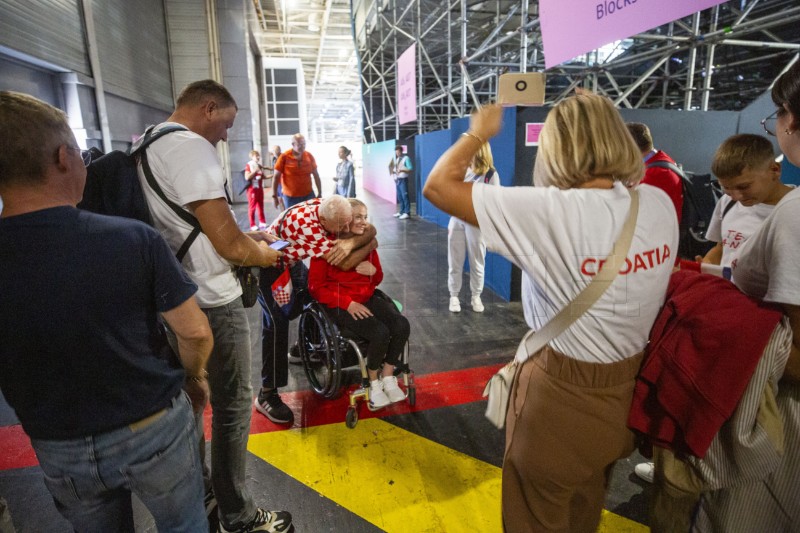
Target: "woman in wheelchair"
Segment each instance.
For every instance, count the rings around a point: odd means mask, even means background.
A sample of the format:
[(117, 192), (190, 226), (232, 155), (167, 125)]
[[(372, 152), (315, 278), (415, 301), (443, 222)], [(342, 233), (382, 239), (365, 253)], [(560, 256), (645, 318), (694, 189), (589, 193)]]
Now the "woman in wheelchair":
[[(352, 271), (344, 271), (330, 265), (323, 258), (315, 258), (311, 260), (308, 276), (308, 286), (311, 296), (327, 308), (330, 316), (340, 329), (346, 330), (367, 341), (367, 368), (370, 384), (370, 404), (374, 408), (405, 400), (405, 395), (398, 385), (397, 379), (394, 375), (394, 367), (399, 362), (410, 332), (409, 322), (399, 311), (392, 299), (376, 288), (384, 278), (376, 249)], [(353, 209), (353, 219), (350, 226), (350, 234), (362, 235), (367, 225), (367, 206), (357, 199), (349, 199)], [(348, 237), (345, 233), (339, 237)]]

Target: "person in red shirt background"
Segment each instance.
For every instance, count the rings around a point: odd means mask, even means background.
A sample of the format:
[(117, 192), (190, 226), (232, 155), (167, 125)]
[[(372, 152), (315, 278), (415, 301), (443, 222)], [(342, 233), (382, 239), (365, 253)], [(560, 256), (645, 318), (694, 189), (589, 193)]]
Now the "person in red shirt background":
[[(399, 387), (393, 371), (401, 356), (410, 333), (410, 323), (399, 311), (391, 298), (377, 288), (384, 277), (377, 251), (373, 250), (354, 270), (344, 271), (331, 265), (322, 258), (312, 258), (308, 275), (308, 285), (311, 296), (327, 308), (331, 317), (340, 328), (346, 329), (367, 340), (367, 369), (370, 382), (370, 402), (373, 407), (382, 407), (405, 399), (405, 395)], [(353, 217), (349, 232), (354, 235), (362, 235), (367, 225), (367, 206), (359, 200), (350, 199)]]
[(678, 165), (665, 151), (655, 149), (650, 131), (647, 125), (640, 123), (627, 123), (626, 125), (643, 156), (646, 169), (644, 177), (640, 183), (658, 187), (668, 194), (674, 205), (679, 223), (682, 215), (683, 198), (681, 177), (670, 169), (661, 167), (650, 167), (653, 163), (662, 161)]

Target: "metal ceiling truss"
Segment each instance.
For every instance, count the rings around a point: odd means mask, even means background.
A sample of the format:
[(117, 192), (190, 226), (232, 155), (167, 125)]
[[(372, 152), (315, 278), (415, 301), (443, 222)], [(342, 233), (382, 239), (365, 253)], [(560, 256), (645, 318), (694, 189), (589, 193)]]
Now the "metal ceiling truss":
[[(448, 127), (451, 119), (464, 116), (479, 102), (488, 102), (496, 95), (498, 75), (507, 72), (545, 71), (537, 0), (353, 0), (356, 46), (361, 68), (362, 109), (364, 114), (364, 137), (366, 142), (403, 138)], [(770, 87), (775, 78), (800, 56), (800, 3), (796, 0), (732, 0), (617, 43), (617, 54), (604, 47), (547, 71), (547, 104), (555, 104), (580, 86), (610, 97), (616, 105), (631, 108), (661, 108), (687, 110), (740, 110)], [(395, 109), (397, 58), (414, 42), (417, 46), (417, 122), (399, 125)]]

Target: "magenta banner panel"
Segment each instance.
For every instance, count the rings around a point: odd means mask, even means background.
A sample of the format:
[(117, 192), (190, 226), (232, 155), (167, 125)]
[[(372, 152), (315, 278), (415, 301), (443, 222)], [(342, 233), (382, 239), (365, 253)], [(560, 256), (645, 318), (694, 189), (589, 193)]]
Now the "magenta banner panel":
[(400, 125), (410, 122), (415, 121), (417, 117), (416, 83), (415, 44), (413, 44), (398, 58), (397, 67), (397, 112)]
[(539, 0), (540, 19), (546, 68), (550, 68), (596, 48), (650, 29), (724, 2), (724, 0)]
[(362, 145), (362, 184), (363, 188), (392, 203), (396, 202), (396, 186), (389, 170), (389, 164), (395, 155), (394, 150), (396, 144), (394, 140)]

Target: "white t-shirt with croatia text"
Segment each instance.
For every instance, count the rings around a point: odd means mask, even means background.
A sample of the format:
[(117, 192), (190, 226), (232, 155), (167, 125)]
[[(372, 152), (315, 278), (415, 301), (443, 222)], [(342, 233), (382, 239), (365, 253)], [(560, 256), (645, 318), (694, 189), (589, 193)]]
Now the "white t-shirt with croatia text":
[[(619, 181), (612, 189), (577, 189), (561, 190), (554, 187), (492, 187), (481, 184), (473, 185), (473, 204), (487, 248), (504, 256), (522, 269), (522, 301), (527, 324), (537, 331), (586, 287), (610, 252), (621, 231), (630, 207), (630, 194)], [(651, 327), (664, 301), (666, 289), (677, 253), (678, 229), (673, 204), (662, 190), (646, 185), (639, 185), (640, 208), (631, 248), (617, 278), (592, 308), (548, 345), (576, 360), (599, 363), (608, 363), (623, 360), (642, 351), (646, 345)]]

